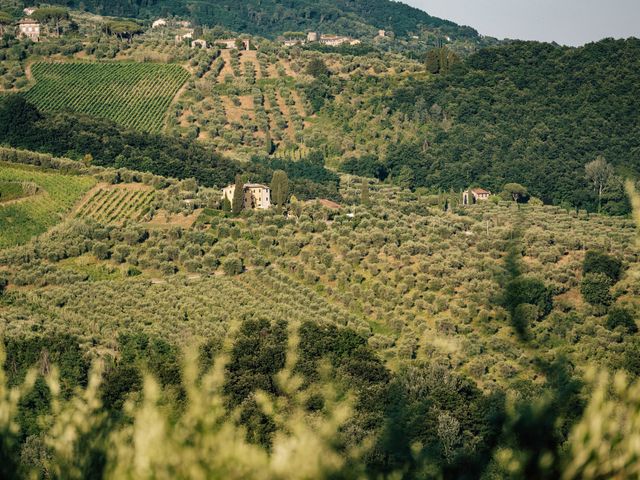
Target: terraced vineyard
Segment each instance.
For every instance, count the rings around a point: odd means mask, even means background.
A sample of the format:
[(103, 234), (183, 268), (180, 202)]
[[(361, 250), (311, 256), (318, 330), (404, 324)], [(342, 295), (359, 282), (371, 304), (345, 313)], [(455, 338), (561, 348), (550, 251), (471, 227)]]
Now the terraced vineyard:
[(37, 84), (25, 94), (27, 99), (44, 111), (54, 111), (67, 109), (109, 119), (127, 127), (148, 132), (157, 132), (162, 128), (165, 114), (177, 92), (189, 77), (189, 73), (179, 65), (171, 64), (125, 63), (37, 63), (31, 68)]
[(104, 224), (121, 224), (127, 220), (140, 221), (148, 212), (155, 196), (154, 190), (150, 187), (140, 184), (133, 184), (129, 185), (98, 185), (93, 191), (88, 194), (88, 198), (78, 207), (76, 213), (78, 217), (90, 218)]
[(70, 211), (79, 198), (95, 184), (95, 179), (91, 177), (66, 175), (41, 171), (29, 167), (17, 166), (6, 163), (0, 163), (0, 183), (11, 182), (28, 182), (36, 184), (41, 190), (37, 194), (6, 205), (0, 205), (0, 248), (25, 243), (31, 238), (42, 233), (57, 223), (66, 212)]

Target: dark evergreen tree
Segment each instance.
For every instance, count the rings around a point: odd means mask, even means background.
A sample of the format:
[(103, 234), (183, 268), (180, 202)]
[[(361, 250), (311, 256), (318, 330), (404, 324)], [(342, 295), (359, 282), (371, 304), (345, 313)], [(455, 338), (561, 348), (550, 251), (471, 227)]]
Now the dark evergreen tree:
[(427, 52), (426, 57), (426, 67), (429, 72), (433, 74), (438, 74), (440, 71), (440, 62), (439, 53), (437, 49), (432, 49)]
[(326, 64), (323, 59), (319, 57), (315, 57), (308, 64), (306, 69), (306, 73), (316, 78), (321, 77), (325, 77), (330, 75), (330, 72)]
[(274, 151), (274, 146), (271, 135), (269, 130), (267, 130), (265, 136), (265, 151), (267, 155), (271, 155)]
[(608, 315), (606, 326), (609, 330), (613, 330), (621, 326), (627, 333), (633, 334), (638, 332), (638, 327), (634, 319), (633, 313), (629, 309), (618, 307), (616, 308), (612, 308)]
[(236, 178), (235, 187), (233, 196), (232, 207), (232, 212), (235, 214), (239, 214), (244, 207), (244, 184), (239, 174)]
[(271, 185), (272, 202), (277, 206), (282, 207), (287, 203), (289, 196), (289, 180), (286, 172), (282, 170), (276, 170), (273, 174)]
[(583, 275), (586, 275), (590, 273), (602, 273), (609, 277), (613, 283), (619, 282), (622, 272), (622, 262), (618, 259), (605, 253), (593, 250), (589, 250), (585, 255), (585, 258), (583, 262)]

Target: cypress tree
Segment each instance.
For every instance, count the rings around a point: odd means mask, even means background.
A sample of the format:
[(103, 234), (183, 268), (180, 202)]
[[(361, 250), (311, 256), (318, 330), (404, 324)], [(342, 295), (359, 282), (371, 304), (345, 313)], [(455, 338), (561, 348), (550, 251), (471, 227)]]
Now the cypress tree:
[(432, 49), (427, 52), (426, 57), (426, 67), (429, 72), (433, 74), (439, 73), (440, 69), (440, 62), (439, 53), (437, 49)]
[(242, 210), (244, 206), (244, 184), (239, 174), (236, 178), (235, 187), (232, 204), (232, 212), (235, 214), (239, 214)]
[(266, 131), (265, 143), (265, 147), (267, 155), (271, 155), (274, 151), (274, 147), (272, 139), (269, 130)]
[(448, 73), (449, 69), (448, 60), (448, 56), (447, 49), (443, 47), (441, 47), (439, 53), (439, 73)]
[(289, 194), (289, 180), (287, 174), (282, 170), (276, 170), (273, 174), (271, 185), (272, 200), (274, 204), (279, 207), (283, 207), (287, 202)]

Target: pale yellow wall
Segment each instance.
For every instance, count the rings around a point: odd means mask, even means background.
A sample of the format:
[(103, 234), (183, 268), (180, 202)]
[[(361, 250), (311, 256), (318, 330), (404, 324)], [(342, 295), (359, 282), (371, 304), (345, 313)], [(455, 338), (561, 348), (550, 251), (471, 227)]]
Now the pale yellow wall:
[[(244, 203), (244, 208), (263, 209), (269, 209), (271, 206), (271, 200), (270, 189), (253, 187), (254, 188), (246, 188), (244, 194), (245, 194)], [(233, 197), (235, 190), (235, 185), (231, 185), (223, 189), (222, 194), (222, 200), (226, 196), (230, 202), (233, 202)]]

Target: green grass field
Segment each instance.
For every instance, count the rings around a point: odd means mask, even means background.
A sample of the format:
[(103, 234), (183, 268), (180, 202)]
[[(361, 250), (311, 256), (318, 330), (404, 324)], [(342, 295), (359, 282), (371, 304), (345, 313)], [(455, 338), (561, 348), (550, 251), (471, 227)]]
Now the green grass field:
[(22, 182), (0, 182), (0, 203), (9, 201), (17, 199), (24, 196), (25, 194)]
[(70, 211), (73, 206), (96, 182), (93, 177), (64, 175), (46, 172), (29, 167), (17, 166), (7, 163), (0, 163), (0, 184), (11, 182), (32, 182), (40, 187), (40, 192), (33, 196), (17, 202), (4, 205), (0, 204), (0, 248), (18, 245), (26, 242), (33, 237), (42, 233), (60, 221), (63, 215)]
[(37, 84), (25, 94), (27, 99), (44, 111), (55, 111), (67, 109), (112, 120), (124, 126), (143, 131), (156, 132), (161, 130), (166, 112), (177, 92), (189, 77), (188, 71), (178, 65), (135, 63), (35, 63), (31, 69)]

